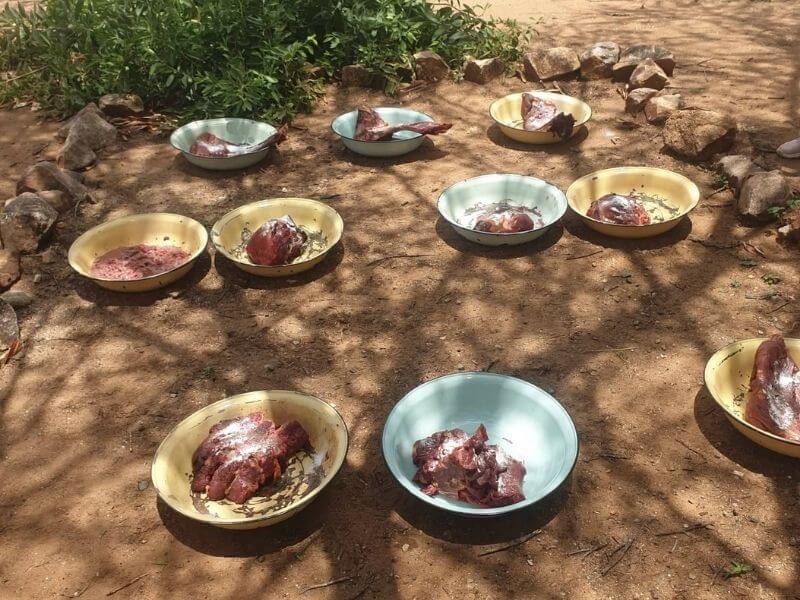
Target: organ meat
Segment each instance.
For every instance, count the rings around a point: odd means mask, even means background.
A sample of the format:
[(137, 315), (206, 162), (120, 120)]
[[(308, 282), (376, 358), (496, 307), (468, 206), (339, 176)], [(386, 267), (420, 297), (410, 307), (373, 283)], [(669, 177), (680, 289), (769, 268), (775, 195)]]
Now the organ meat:
[(485, 427), (481, 424), (471, 437), (460, 429), (439, 431), (426, 438), (416, 441), (412, 449), (412, 460), (418, 469), (413, 480), (422, 485), (422, 492), (431, 496), (441, 493), (484, 508), (504, 506), (523, 501), (522, 484), (526, 469), (521, 462), (509, 456), (496, 446), (487, 444), (488, 436)]
[(556, 104), (529, 93), (523, 93), (522, 100), (521, 114), (523, 122), (523, 129), (530, 131), (545, 131), (553, 133), (562, 139), (566, 139), (571, 136), (575, 123), (575, 118), (571, 115), (558, 110)]
[(242, 417), (222, 421), (211, 428), (208, 435), (193, 454), (193, 474), (191, 490), (197, 493), (205, 492), (209, 500), (219, 500), (226, 498), (236, 503), (243, 504), (258, 492), (259, 488), (280, 478), (287, 460), (309, 444), (308, 434), (297, 421), (291, 421), (277, 427), (260, 413), (253, 413)]
[(750, 383), (750, 393), (743, 416), (747, 422), (763, 430), (792, 441), (800, 441), (800, 369), (788, 354), (784, 340), (780, 335), (774, 335), (759, 345), (756, 353)]
[(265, 140), (257, 144), (238, 144), (224, 140), (209, 132), (202, 133), (196, 138), (189, 149), (189, 153), (197, 156), (211, 158), (224, 158), (257, 152), (272, 146), (276, 146), (282, 142), (287, 138), (288, 126), (283, 126), (276, 132)]
[(102, 255), (93, 262), (90, 268), (91, 275), (101, 279), (119, 281), (130, 281), (142, 279), (170, 271), (186, 263), (191, 256), (180, 248), (173, 245), (159, 246), (140, 244), (135, 246), (129, 246), (117, 248)]
[(288, 264), (301, 254), (308, 238), (307, 234), (294, 223), (290, 216), (287, 215), (277, 219), (271, 219), (262, 225), (252, 234), (245, 247), (246, 254), (254, 264), (271, 266)]
[(424, 135), (432, 135), (447, 132), (453, 125), (449, 123), (419, 122), (406, 123), (390, 125), (385, 122), (374, 109), (366, 108), (359, 108), (355, 130), (354, 139), (361, 141), (385, 141), (391, 139), (396, 132), (403, 131), (412, 131)]
[(647, 225), (651, 222), (649, 216), (641, 202), (634, 197), (610, 193), (592, 202), (587, 213), (588, 217), (607, 223), (626, 225)]

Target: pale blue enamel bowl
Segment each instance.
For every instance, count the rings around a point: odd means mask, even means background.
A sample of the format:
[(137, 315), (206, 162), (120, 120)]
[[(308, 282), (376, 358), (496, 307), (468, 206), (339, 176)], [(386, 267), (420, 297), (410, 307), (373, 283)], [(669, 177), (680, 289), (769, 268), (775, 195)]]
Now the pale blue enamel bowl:
[(188, 162), (205, 169), (214, 170), (234, 170), (246, 168), (263, 160), (271, 149), (270, 147), (254, 152), (228, 157), (202, 157), (191, 154), (189, 150), (197, 137), (201, 134), (208, 132), (231, 143), (253, 145), (262, 142), (278, 131), (275, 127), (263, 122), (240, 118), (216, 118), (190, 122), (174, 131), (170, 138), (171, 145), (182, 153)]
[[(332, 131), (340, 137), (345, 147), (358, 154), (370, 157), (383, 158), (399, 156), (414, 151), (423, 143), (425, 136), (411, 131), (403, 131), (395, 133), (392, 139), (384, 141), (362, 141), (354, 139), (358, 111), (352, 111), (335, 117), (331, 124)], [(414, 122), (432, 122), (433, 118), (427, 114), (409, 109), (393, 107), (381, 107), (374, 109), (384, 121), (389, 125)]]
[[(384, 425), (382, 440), (384, 458), (391, 473), (408, 492), (431, 506), (464, 516), (489, 517), (510, 513), (535, 504), (557, 489), (571, 473), (578, 457), (578, 436), (574, 423), (564, 407), (553, 397), (535, 385), (515, 377), (485, 372), (468, 372), (448, 375), (426, 382), (411, 391), (395, 405)], [(441, 430), (459, 428), (472, 433), (481, 422), (485, 425), (492, 444), (496, 444), (513, 457), (523, 462), (527, 470), (523, 484), (524, 501), (509, 506), (494, 508), (480, 508), (442, 495), (426, 496), (412, 479), (416, 471), (411, 455), (414, 442)]]

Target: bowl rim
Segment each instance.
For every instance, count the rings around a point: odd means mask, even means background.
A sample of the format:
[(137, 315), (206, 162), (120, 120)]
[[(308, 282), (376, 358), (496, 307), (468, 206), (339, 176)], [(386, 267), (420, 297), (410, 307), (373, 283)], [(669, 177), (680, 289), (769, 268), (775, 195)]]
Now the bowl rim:
[[(553, 396), (529, 381), (509, 375), (484, 371), (460, 371), (439, 376), (421, 383), (410, 390), (396, 403), (385, 420), (381, 436), (381, 452), (386, 466), (397, 482), (408, 493), (416, 498), (437, 509), (467, 517), (496, 517), (529, 507), (545, 499), (570, 477), (576, 467), (580, 453), (580, 439), (574, 421), (565, 406)], [(574, 436), (575, 448), (574, 459), (562, 478), (556, 476), (543, 487), (544, 492), (534, 498), (526, 498), (521, 502), (500, 507), (486, 508), (473, 507), (465, 502), (463, 506), (440, 505), (433, 498), (422, 493), (410, 479), (406, 485), (406, 479), (393, 469), (388, 459), (386, 450), (388, 443), (387, 426), (395, 413), (408, 396), (420, 388), (431, 385), (435, 382), (449, 378), (457, 379), (475, 376), (491, 379), (512, 380), (534, 388), (549, 398), (566, 417), (566, 422), (571, 425), (570, 430)]]
[[(336, 122), (343, 117), (352, 113), (357, 113), (358, 108), (338, 115), (330, 122), (330, 128), (332, 132), (341, 138), (353, 142), (368, 144), (394, 144), (412, 141), (424, 136), (423, 134), (412, 132), (414, 135), (408, 138), (402, 139), (374, 140), (360, 140), (344, 135), (338, 131), (335, 127)], [(400, 106), (381, 106), (372, 108), (377, 111), (384, 109), (398, 110), (404, 110), (422, 115), (429, 120), (425, 122), (435, 122), (432, 116), (424, 112)]]
[[(717, 396), (711, 389), (709, 382), (711, 362), (715, 357), (725, 352), (734, 350), (734, 347), (742, 345), (749, 342), (759, 342), (759, 344), (768, 339), (767, 337), (758, 337), (734, 341), (722, 347), (712, 354), (706, 362), (703, 375), (705, 388), (718, 406), (723, 409), (726, 415), (747, 428), (763, 436), (788, 445), (800, 447), (800, 441), (791, 440), (781, 437), (757, 427), (753, 425), (741, 417), (732, 412)], [(786, 340), (793, 340), (800, 341), (798, 338), (783, 338)]]
[[(666, 225), (664, 224), (675, 222), (687, 216), (698, 206), (700, 199), (700, 191), (698, 186), (691, 179), (680, 173), (658, 167), (652, 167), (644, 165), (631, 165), (597, 170), (580, 177), (572, 182), (565, 192), (569, 208), (580, 217), (605, 226), (624, 228), (642, 228)], [(688, 208), (683, 212), (669, 219), (656, 223), (651, 223), (644, 225), (637, 225), (610, 223), (589, 217), (587, 214), (577, 209), (573, 204), (570, 197), (570, 190), (587, 179), (594, 178), (601, 173), (623, 173), (627, 171), (655, 171), (669, 174), (685, 180), (692, 193), (693, 199)]]
[[(303, 265), (316, 260), (330, 252), (340, 241), (344, 233), (344, 222), (340, 214), (330, 205), (314, 199), (298, 197), (290, 197), (282, 198), (274, 197), (248, 203), (237, 207), (226, 213), (215, 222), (211, 229), (211, 240), (216, 250), (228, 259), (235, 263), (267, 270), (278, 269)], [(243, 261), (229, 253), (218, 241), (222, 229), (244, 208), (259, 205), (267, 205), (286, 200), (313, 203), (333, 212), (338, 222), (338, 235), (335, 240), (330, 240), (326, 248), (320, 253), (301, 261), (278, 265), (260, 265), (250, 262)]]
[(574, 125), (576, 129), (584, 125), (590, 121), (593, 115), (593, 111), (590, 105), (586, 102), (578, 97), (556, 91), (544, 90), (528, 90), (521, 92), (515, 92), (496, 99), (489, 105), (489, 113), (490, 117), (498, 126), (533, 134), (552, 134), (552, 132), (544, 131), (530, 131), (526, 130), (522, 127), (513, 126), (495, 117), (495, 106), (501, 102), (512, 96), (521, 95), (525, 93), (530, 93), (536, 95), (541, 95), (564, 96), (575, 100), (583, 104), (587, 110), (586, 118), (580, 121), (576, 121)]
[[(99, 224), (87, 230), (74, 240), (70, 246), (67, 257), (70, 267), (80, 275), (94, 281), (99, 281), (126, 284), (157, 279), (184, 267), (196, 261), (208, 248), (209, 235), (205, 226), (195, 219), (181, 214), (164, 212), (147, 212), (119, 217)], [(99, 230), (126, 220), (143, 220), (156, 216), (179, 217), (188, 221), (202, 233), (202, 242), (186, 261), (175, 267), (157, 274), (130, 280), (110, 279), (94, 276), (90, 272), (78, 267), (74, 259), (74, 249), (79, 243), (84, 242)]]
[[(277, 132), (278, 128), (269, 123), (246, 118), (234, 117), (217, 117), (219, 118), (203, 119), (194, 120), (179, 127), (172, 132), (170, 136), (170, 145), (175, 149), (186, 155), (199, 159), (216, 161), (217, 160), (229, 160), (261, 153), (269, 150), (269, 147), (258, 150), (243, 153), (232, 156), (223, 157), (221, 156), (199, 156), (192, 153), (177, 146), (175, 142), (176, 137), (180, 131), (198, 123), (212, 123), (237, 121), (260, 125), (265, 125), (273, 130), (270, 134), (269, 132), (262, 142), (266, 140), (271, 135)], [(261, 142), (255, 142), (256, 145)]]
[[(157, 495), (173, 510), (193, 520), (215, 525), (233, 525), (271, 520), (293, 510), (299, 510), (303, 508), (320, 493), (337, 476), (344, 464), (349, 450), (350, 435), (346, 422), (339, 411), (331, 404), (313, 395), (293, 390), (275, 389), (273, 390), (255, 390), (232, 395), (200, 408), (186, 416), (173, 427), (162, 440), (156, 449), (151, 460), (150, 478)], [(328, 406), (336, 416), (343, 427), (345, 446), (339, 464), (335, 466), (327, 482), (316, 487), (294, 504), (269, 513), (256, 516), (245, 516), (227, 519), (215, 517), (197, 512), (188, 512), (170, 502), (166, 494), (159, 489), (154, 477), (154, 471), (157, 459), (163, 446), (181, 425), (200, 412), (240, 397), (257, 394), (284, 394), (282, 393), (296, 394)]]
[[(499, 239), (517, 236), (528, 235), (534, 232), (540, 232), (545, 230), (555, 224), (563, 217), (567, 210), (568, 204), (565, 192), (549, 181), (532, 176), (509, 173), (487, 173), (481, 175), (464, 179), (453, 183), (443, 190), (439, 195), (437, 201), (437, 210), (440, 216), (451, 225), (458, 229), (483, 236), (491, 237), (495, 237)], [(445, 195), (454, 187), (470, 181), (474, 181), (490, 177), (511, 178), (517, 178), (541, 182), (549, 186), (559, 193), (564, 202), (559, 215), (551, 222), (546, 224), (541, 227), (526, 231), (509, 233), (504, 233), (482, 232), (471, 229), (449, 218), (442, 209), (443, 200)]]

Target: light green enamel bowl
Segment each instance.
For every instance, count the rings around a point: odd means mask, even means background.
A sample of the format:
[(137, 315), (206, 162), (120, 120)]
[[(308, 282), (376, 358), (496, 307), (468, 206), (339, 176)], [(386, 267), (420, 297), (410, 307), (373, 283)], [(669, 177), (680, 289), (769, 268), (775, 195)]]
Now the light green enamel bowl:
[[(448, 375), (426, 382), (411, 391), (395, 405), (384, 425), (382, 440), (382, 449), (388, 468), (397, 480), (409, 493), (430, 505), (449, 512), (472, 517), (489, 517), (503, 515), (535, 504), (557, 489), (571, 473), (577, 461), (579, 441), (575, 425), (564, 407), (553, 397), (531, 383), (509, 376), (483, 372), (469, 372)], [(523, 485), (525, 500), (512, 505), (494, 508), (482, 508), (440, 495), (431, 497), (421, 492), (418, 484), (412, 480), (417, 469), (412, 461), (412, 447), (415, 442), (441, 430), (459, 428), (471, 434), (482, 422), (490, 435), (489, 443), (498, 445), (511, 456), (523, 462), (526, 469)]]
[(202, 157), (191, 154), (189, 150), (193, 143), (200, 134), (209, 132), (226, 141), (237, 144), (257, 144), (265, 140), (278, 130), (271, 125), (262, 122), (239, 118), (218, 118), (195, 121), (187, 124), (174, 131), (170, 138), (171, 145), (182, 153), (188, 162), (202, 168), (212, 170), (233, 170), (242, 169), (253, 165), (263, 160), (269, 152), (270, 147), (256, 152), (229, 157)]
[[(340, 137), (345, 147), (358, 154), (370, 157), (383, 158), (400, 156), (416, 150), (423, 142), (426, 136), (410, 131), (402, 131), (395, 133), (392, 139), (384, 141), (362, 141), (354, 139), (358, 111), (352, 111), (335, 117), (331, 124), (332, 131)], [(393, 107), (381, 107), (374, 109), (385, 122), (389, 125), (414, 122), (432, 122), (433, 118), (427, 114), (410, 109)]]

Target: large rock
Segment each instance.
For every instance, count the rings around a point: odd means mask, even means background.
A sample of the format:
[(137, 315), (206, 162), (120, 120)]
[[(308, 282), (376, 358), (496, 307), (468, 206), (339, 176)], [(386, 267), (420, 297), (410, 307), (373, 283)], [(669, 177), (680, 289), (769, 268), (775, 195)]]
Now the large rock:
[(620, 49), (619, 45), (613, 42), (597, 42), (585, 51), (580, 57), (580, 65), (581, 75), (588, 79), (597, 79), (610, 78), (613, 73), (613, 66), (618, 62), (620, 55)]
[(527, 53), (523, 57), (524, 72), (527, 79), (532, 80), (546, 81), (573, 77), (580, 69), (581, 64), (577, 53), (568, 47), (555, 47), (553, 48), (540, 48)]
[(75, 206), (70, 197), (66, 192), (59, 190), (45, 190), (43, 191), (37, 192), (37, 195), (50, 205), (59, 213), (63, 213)]
[(618, 81), (627, 81), (637, 66), (646, 59), (650, 59), (656, 62), (659, 66), (668, 76), (672, 76), (675, 65), (674, 55), (666, 49), (658, 46), (642, 44), (636, 44), (625, 49), (620, 55), (619, 61), (614, 65), (612, 70), (614, 79)]
[(83, 109), (69, 124), (68, 132), (63, 146), (57, 157), (58, 164), (63, 168), (74, 170), (88, 167), (96, 161), (95, 151), (111, 144), (117, 139), (117, 129), (105, 119), (103, 115), (93, 110)]
[(647, 102), (658, 93), (658, 90), (649, 88), (637, 88), (629, 92), (626, 98), (626, 102), (625, 111), (630, 114), (637, 114), (643, 110)]
[(681, 108), (683, 104), (682, 98), (680, 94), (667, 94), (661, 95), (659, 94), (649, 99), (646, 104), (644, 109), (645, 117), (649, 123), (658, 125), (663, 124), (670, 115)]
[(716, 164), (717, 171), (725, 177), (731, 187), (738, 193), (744, 183), (753, 173), (763, 170), (752, 162), (749, 157), (742, 155), (729, 155), (721, 158)]
[(140, 97), (134, 94), (108, 94), (101, 97), (98, 102), (99, 109), (105, 114), (112, 117), (121, 117), (130, 116), (142, 113), (144, 109), (143, 101)]
[(77, 202), (90, 197), (89, 190), (82, 184), (83, 178), (79, 173), (61, 169), (54, 163), (46, 161), (42, 161), (31, 166), (23, 177), (17, 184), (16, 191), (18, 195), (27, 192), (37, 192), (49, 190), (59, 190), (64, 192)]
[(92, 114), (97, 116), (100, 118), (105, 120), (105, 115), (95, 103), (89, 103), (65, 122), (57, 132), (56, 136), (60, 141), (64, 141), (67, 137), (74, 121), (82, 117), (87, 114)]
[(651, 59), (645, 59), (635, 68), (630, 77), (629, 84), (629, 89), (646, 88), (662, 90), (669, 80), (666, 74), (656, 62)]
[(58, 213), (35, 193), (22, 193), (5, 206), (0, 216), (0, 231), (5, 247), (14, 249), (22, 253), (30, 253), (35, 252), (58, 218)]
[(464, 79), (479, 84), (485, 84), (503, 74), (505, 69), (503, 61), (499, 58), (477, 59), (470, 58), (465, 61), (463, 69), (464, 71)]
[(437, 53), (430, 51), (422, 51), (414, 54), (416, 78), (428, 81), (435, 81), (447, 78), (450, 71), (449, 67), (443, 58)]
[(354, 64), (343, 66), (341, 73), (341, 83), (343, 87), (357, 87), (368, 88), (373, 87), (373, 83), (375, 79), (374, 75), (363, 65)]
[(19, 255), (14, 249), (6, 248), (0, 250), (0, 290), (5, 290), (18, 280), (20, 276)]
[(23, 308), (30, 305), (33, 301), (33, 296), (27, 292), (15, 290), (10, 290), (0, 295), (0, 299), (14, 308)]
[(746, 180), (742, 186), (737, 204), (737, 208), (740, 214), (763, 219), (773, 218), (767, 210), (771, 208), (785, 206), (791, 196), (791, 188), (785, 177), (777, 170), (766, 172), (759, 172), (751, 174)]
[(710, 159), (714, 154), (726, 151), (732, 146), (737, 132), (736, 122), (730, 117), (714, 111), (695, 109), (678, 110), (671, 114), (667, 120), (663, 132), (663, 138), (667, 149), (679, 157), (692, 161), (700, 162)]

